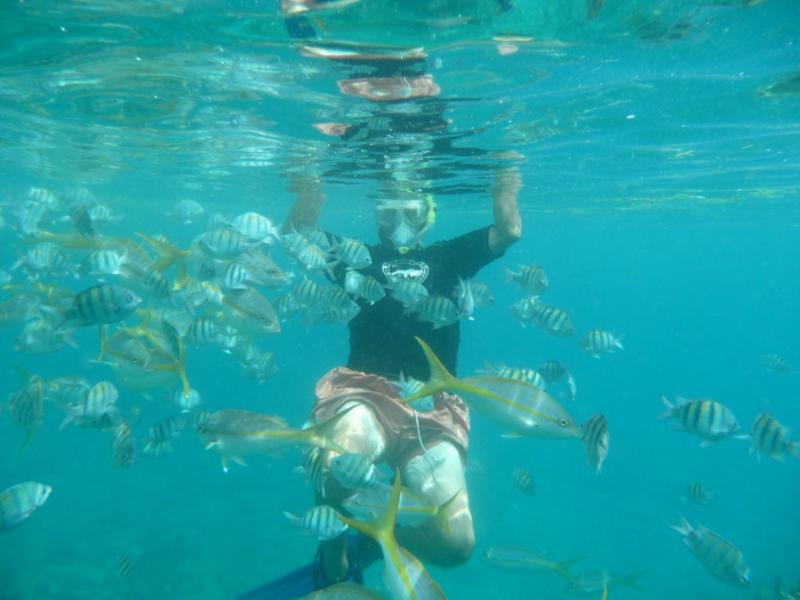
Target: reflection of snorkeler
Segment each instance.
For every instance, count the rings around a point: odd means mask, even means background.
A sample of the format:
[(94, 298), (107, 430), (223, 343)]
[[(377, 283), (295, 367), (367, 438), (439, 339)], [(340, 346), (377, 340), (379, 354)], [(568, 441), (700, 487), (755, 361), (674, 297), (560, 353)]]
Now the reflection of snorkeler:
[[(322, 42), (310, 15), (316, 12), (338, 9), (359, 3), (359, 0), (282, 0), (281, 7), (289, 35), (300, 42), (299, 51), (306, 56), (330, 59), (350, 67), (353, 72), (362, 75), (338, 80), (338, 87), (342, 94), (359, 97), (378, 102), (396, 101), (438, 96), (441, 90), (431, 74), (427, 72), (425, 48), (403, 48), (363, 45), (352, 43), (328, 43)], [(469, 22), (471, 9), (478, 13), (477, 5), (493, 13), (505, 13), (512, 9), (511, 0), (476, 0), (471, 3), (458, 2), (452, 6), (448, 22)], [(428, 15), (431, 2), (418, 1), (410, 4), (420, 15)], [(384, 6), (372, 1), (375, 11), (392, 11), (391, 5)], [(436, 5), (448, 4), (438, 1)]]
[[(421, 380), (429, 379), (427, 363), (414, 337), (424, 338), (450, 371), (455, 373), (460, 333), (458, 322), (437, 328), (405, 310), (404, 304), (390, 295), (372, 304), (360, 301), (360, 313), (349, 322), (350, 354), (346, 367), (333, 369), (318, 382), (312, 418), (318, 421), (348, 409), (333, 432), (333, 442), (373, 463), (384, 463), (400, 471), (403, 484), (445, 513), (417, 525), (396, 528), (398, 542), (423, 561), (448, 568), (464, 563), (472, 554), (475, 538), (464, 471), (469, 441), (469, 411), (459, 397), (444, 392), (435, 396), (432, 409), (421, 413), (401, 402), (398, 391), (388, 380), (408, 376)], [(521, 222), (516, 199), (522, 182), (516, 169), (498, 169), (493, 192), (494, 224), (426, 247), (421, 242), (435, 221), (435, 207), (430, 197), (388, 198), (377, 203), (375, 209), (380, 244), (368, 246), (372, 264), (359, 270), (391, 288), (406, 282), (422, 283), (430, 295), (450, 297), (460, 278), (467, 279), (498, 257), (521, 236)], [(362, 571), (381, 555), (377, 545), (360, 535), (345, 534), (321, 544), (314, 562), (243, 596), (249, 600), (297, 598), (342, 580), (362, 582)], [(313, 179), (294, 180), (292, 188), (299, 192), (287, 224), (300, 230), (316, 223), (323, 199)], [(324, 452), (322, 462), (324, 492), (317, 501), (342, 510), (342, 502), (354, 493), (328, 474), (333, 452)], [(331, 277), (342, 284), (348, 272), (340, 266)]]

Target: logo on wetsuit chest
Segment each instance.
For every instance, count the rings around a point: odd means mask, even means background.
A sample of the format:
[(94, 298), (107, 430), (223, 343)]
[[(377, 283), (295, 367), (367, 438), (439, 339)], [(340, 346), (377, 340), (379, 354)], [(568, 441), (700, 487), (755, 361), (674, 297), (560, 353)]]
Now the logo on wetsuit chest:
[(429, 273), (429, 266), (424, 262), (408, 259), (398, 259), (382, 263), (381, 269), (384, 275), (389, 282), (394, 283), (401, 281), (411, 281), (419, 283), (423, 283), (427, 278)]

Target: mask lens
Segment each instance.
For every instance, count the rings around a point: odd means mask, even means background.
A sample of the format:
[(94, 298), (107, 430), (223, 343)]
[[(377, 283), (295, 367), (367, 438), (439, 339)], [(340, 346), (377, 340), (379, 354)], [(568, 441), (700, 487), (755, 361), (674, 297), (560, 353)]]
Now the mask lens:
[(403, 217), (406, 222), (413, 227), (418, 227), (424, 224), (427, 216), (427, 212), (424, 206), (419, 205), (403, 209)]

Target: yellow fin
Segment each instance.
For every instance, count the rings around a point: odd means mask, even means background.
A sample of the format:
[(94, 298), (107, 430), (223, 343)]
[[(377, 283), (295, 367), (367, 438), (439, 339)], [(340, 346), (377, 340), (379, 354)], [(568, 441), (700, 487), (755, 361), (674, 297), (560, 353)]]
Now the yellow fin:
[(341, 520), (354, 529), (372, 538), (379, 543), (392, 543), (397, 544), (394, 540), (394, 534), (401, 492), (401, 478), (399, 469), (395, 469), (395, 477), (389, 502), (384, 509), (381, 515), (370, 521), (362, 521), (343, 516), (339, 516)]

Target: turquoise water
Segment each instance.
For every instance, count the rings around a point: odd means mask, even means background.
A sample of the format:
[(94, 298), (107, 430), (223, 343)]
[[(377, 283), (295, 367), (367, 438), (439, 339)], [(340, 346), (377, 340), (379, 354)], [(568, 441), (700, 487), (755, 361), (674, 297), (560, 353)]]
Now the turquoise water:
[[(182, 248), (203, 231), (209, 215), (257, 211), (282, 223), (293, 199), (286, 182), (292, 172), (318, 177), (328, 198), (320, 224), (328, 231), (374, 241), (373, 199), (399, 187), (436, 195), (440, 213), (429, 240), (445, 239), (492, 222), (488, 190), (495, 167), (516, 165), (522, 175), (523, 239), (477, 277), (494, 291), (495, 303), (461, 325), (460, 373), (481, 369), (486, 362), (532, 367), (551, 357), (568, 364), (578, 384), (577, 402), (566, 406), (579, 423), (602, 411), (609, 421), (611, 449), (602, 473), (596, 476), (579, 441), (510, 440), (487, 418), (474, 414), (468, 479), (477, 535), (476, 557), (457, 570), (430, 569), (450, 598), (482, 598), (501, 589), (507, 598), (570, 598), (565, 583), (552, 573), (509, 573), (488, 567), (478, 556), (499, 543), (523, 546), (555, 560), (584, 557), (574, 570), (603, 569), (621, 575), (643, 570), (642, 592), (612, 587), (609, 597), (760, 598), (779, 576), (787, 589), (800, 578), (800, 463), (751, 457), (748, 441), (727, 440), (707, 449), (658, 418), (661, 395), (714, 398), (730, 406), (746, 431), (763, 410), (800, 432), (798, 230), (800, 7), (794, 2), (610, 2), (590, 21), (584, 2), (526, 3), (503, 15), (476, 3), (473, 21), (441, 4), (416, 11), (391, 3), (361, 3), (315, 15), (322, 40), (427, 48), (426, 68), (442, 90), (437, 98), (381, 104), (338, 93), (337, 81), (360, 74), (335, 62), (300, 56), (274, 3), (26, 1), (0, 8), (0, 179), (2, 268), (25, 287), (25, 271), (9, 269), (27, 246), (15, 221), (30, 187), (46, 188), (65, 200), (81, 189), (125, 218), (97, 228), (105, 235), (163, 234)], [(0, 533), (0, 598), (228, 598), (310, 560), (317, 542), (287, 526), (282, 510), (300, 512), (313, 502), (294, 450), (281, 458), (248, 457), (248, 466), (223, 474), (218, 460), (188, 429), (175, 441), (175, 452), (157, 459), (141, 455), (129, 470), (113, 467), (110, 434), (72, 426), (58, 432), (62, 411), (46, 403), (43, 425), (28, 449), (18, 452), (26, 433), (0, 413), (0, 490), (27, 479), (53, 485), (52, 497), (20, 528)], [(187, 373), (210, 411), (234, 407), (282, 416), (299, 427), (311, 408), (315, 380), (347, 359), (347, 330), (344, 324), (305, 326), (296, 318), (257, 345), (274, 353), (279, 372), (262, 385), (246, 377), (235, 361), (211, 348), (188, 348)], [(75, 333), (76, 347), (36, 357), (14, 353), (23, 320), (2, 321), (2, 399), (20, 389), (12, 364), (46, 377), (81, 375), (92, 381), (114, 378), (107, 366), (92, 363), (99, 342), (92, 327)], [(730, 588), (710, 577), (669, 528), (680, 512), (729, 538), (744, 552), (754, 580), (749, 591)], [(507, 308), (523, 294), (504, 280), (503, 269), (531, 263), (543, 265), (551, 282), (544, 299), (571, 312), (579, 335), (561, 339), (518, 323)], [(120, 386), (119, 405), (125, 413), (141, 412), (135, 436), (175, 410)], [(577, 338), (593, 327), (623, 335), (624, 350), (595, 360), (577, 347)], [(191, 225), (165, 215), (183, 198), (198, 201), (207, 212)], [(710, 504), (695, 508), (680, 499), (690, 481), (700, 481), (714, 494)], [(517, 466), (531, 471), (539, 493), (529, 498), (515, 488), (511, 473)], [(321, 134), (313, 123), (346, 123), (364, 133), (345, 139)], [(774, 352), (787, 358), (795, 373), (768, 373), (761, 358)], [(41, 278), (78, 293), (91, 278)], [(279, 250), (274, 259), (287, 270), (299, 269)], [(126, 578), (117, 572), (120, 556), (132, 562)], [(379, 590), (380, 567), (374, 566), (367, 578)], [(69, 232), (69, 223), (58, 219), (46, 228)], [(21, 288), (8, 287), (0, 301), (15, 297)], [(509, 55), (498, 52), (501, 43), (517, 46)]]

